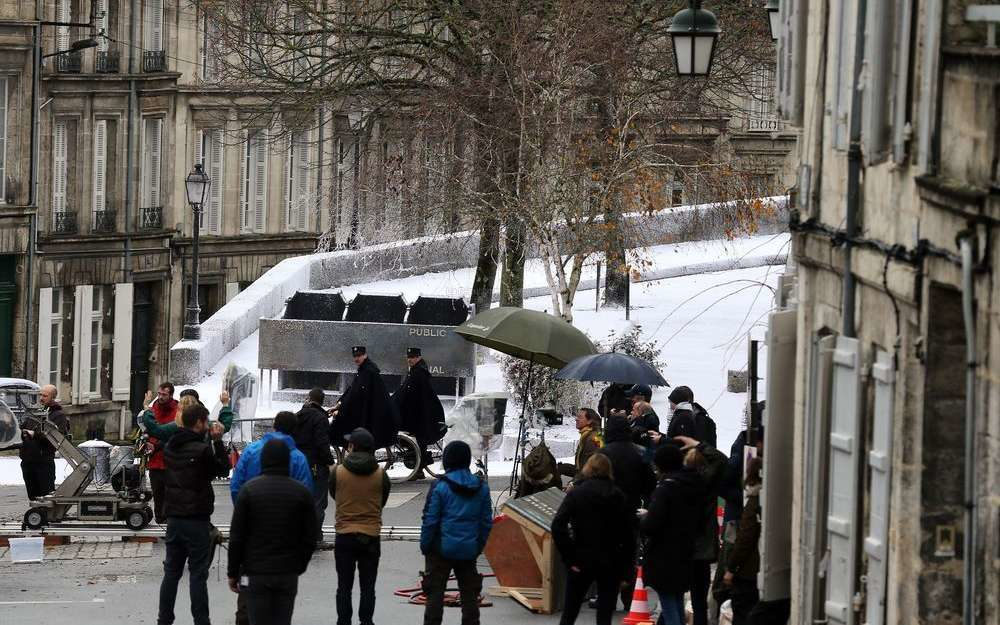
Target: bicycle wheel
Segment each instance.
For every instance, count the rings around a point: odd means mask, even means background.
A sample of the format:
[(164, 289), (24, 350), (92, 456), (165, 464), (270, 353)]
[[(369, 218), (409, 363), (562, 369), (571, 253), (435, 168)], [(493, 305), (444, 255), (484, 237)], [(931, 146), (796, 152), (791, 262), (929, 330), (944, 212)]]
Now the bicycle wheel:
[(443, 447), (442, 440), (428, 445), (427, 450), (431, 457), (431, 463), (424, 467), (425, 472), (432, 477), (439, 478), (445, 474), (442, 461), (443, 457)]
[(408, 434), (402, 433), (397, 436), (396, 443), (388, 447), (376, 450), (375, 459), (382, 467), (393, 483), (405, 482), (416, 476), (421, 469), (420, 464), (420, 449), (416, 440)]

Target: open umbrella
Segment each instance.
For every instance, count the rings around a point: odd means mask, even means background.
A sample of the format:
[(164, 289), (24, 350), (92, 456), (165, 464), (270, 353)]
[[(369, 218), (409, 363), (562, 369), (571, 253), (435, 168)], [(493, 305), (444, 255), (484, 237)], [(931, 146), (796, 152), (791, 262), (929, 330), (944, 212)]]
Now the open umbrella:
[(555, 379), (568, 380), (610, 382), (628, 384), (639, 384), (651, 386), (670, 386), (657, 370), (644, 360), (622, 353), (612, 352), (585, 356), (573, 360), (554, 375)]

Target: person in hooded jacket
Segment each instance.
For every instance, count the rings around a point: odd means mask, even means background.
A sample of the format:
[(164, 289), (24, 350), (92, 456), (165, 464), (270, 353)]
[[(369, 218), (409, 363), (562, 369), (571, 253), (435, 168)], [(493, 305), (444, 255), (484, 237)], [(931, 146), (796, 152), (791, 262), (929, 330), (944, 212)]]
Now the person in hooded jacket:
[(358, 367), (356, 376), (350, 387), (344, 393), (330, 413), (333, 419), (330, 425), (329, 436), (331, 443), (338, 446), (342, 445), (347, 434), (360, 427), (369, 431), (375, 439), (375, 449), (385, 448), (395, 443), (399, 427), (398, 415), (395, 404), (391, 400), (378, 367), (368, 356), (366, 346), (353, 346), (352, 351), (353, 360)]
[(433, 461), (426, 447), (440, 440), (446, 431), (444, 409), (432, 385), (432, 375), (419, 347), (411, 347), (406, 350), (406, 358), (409, 369), (399, 388), (392, 396), (401, 421), (401, 428), (415, 437), (422, 451), (421, 470), (416, 474), (414, 479), (420, 479), (423, 475), (422, 470)]
[(635, 550), (634, 511), (628, 507), (625, 495), (612, 481), (613, 472), (611, 462), (605, 455), (595, 454), (589, 459), (580, 472), (580, 478), (568, 492), (552, 521), (551, 532), (557, 548), (568, 570), (568, 575), (563, 612), (559, 625), (572, 625), (576, 621), (582, 603), (591, 584), (597, 582), (597, 607), (596, 624), (610, 625), (621, 583), (630, 576)]
[(290, 449), (281, 439), (270, 439), (261, 450), (261, 474), (247, 482), (240, 491), (233, 513), (230, 528), (227, 575), (230, 590), (247, 596), (249, 622), (255, 625), (289, 625), (293, 612), (299, 577), (306, 570), (315, 546), (316, 524), (312, 496), (308, 489), (288, 475)]
[(331, 449), (329, 435), (329, 416), (323, 407), (325, 392), (321, 387), (314, 387), (309, 391), (308, 398), (301, 409), (296, 413), (297, 422), (293, 435), (296, 445), (305, 456), (311, 473), (313, 485), (312, 490), (317, 521), (317, 541), (322, 542), (322, 527), (328, 502), (329, 467), (335, 463)]
[(361, 625), (372, 625), (376, 598), (375, 591), (380, 553), (380, 534), (382, 523), (382, 513), (390, 491), (390, 479), (374, 458), (375, 444), (373, 435), (363, 428), (356, 428), (348, 437), (348, 452), (343, 462), (330, 473), (330, 493), (335, 502), (335, 526), (336, 534), (334, 555), (338, 579), (336, 599), (338, 625), (350, 625), (353, 614), (352, 596), (356, 570), (360, 587), (359, 617)]
[(261, 474), (261, 454), (264, 446), (271, 440), (282, 440), (290, 449), (289, 472), (290, 476), (312, 490), (313, 484), (311, 475), (305, 455), (297, 449), (292, 434), (297, 422), (295, 414), (289, 411), (279, 411), (275, 417), (273, 424), (274, 430), (265, 434), (262, 438), (250, 444), (244, 449), (234, 470), (230, 482), (231, 499), (235, 502), (244, 483)]
[(435, 483), (428, 494), (423, 511), (420, 541), (420, 548), (426, 559), (423, 584), (426, 597), (424, 625), (440, 625), (442, 621), (444, 593), (450, 573), (454, 571), (459, 589), (462, 614), (461, 625), (480, 625), (479, 596), (482, 586), (482, 576), (478, 573), (476, 562), (485, 547), (492, 525), (493, 517), (489, 487), (486, 481), (470, 472), (471, 450), (467, 442), (453, 441), (445, 446), (442, 461), (446, 474)]

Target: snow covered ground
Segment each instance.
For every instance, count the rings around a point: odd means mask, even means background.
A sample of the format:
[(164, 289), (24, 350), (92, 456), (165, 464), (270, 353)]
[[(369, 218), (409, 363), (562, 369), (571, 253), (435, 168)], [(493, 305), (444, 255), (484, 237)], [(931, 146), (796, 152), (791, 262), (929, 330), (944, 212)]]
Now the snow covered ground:
[[(719, 445), (725, 452), (741, 428), (746, 395), (726, 392), (726, 370), (746, 368), (746, 332), (762, 337), (781, 266), (773, 265), (746, 269), (736, 269), (637, 283), (632, 286), (630, 321), (626, 321), (624, 309), (603, 308), (595, 312), (594, 290), (579, 292), (574, 310), (574, 324), (595, 340), (604, 341), (613, 330), (620, 334), (630, 323), (640, 326), (643, 340), (656, 339), (667, 367), (662, 372), (671, 385), (687, 385), (693, 389), (697, 401), (705, 406), (717, 422)], [(643, 270), (647, 276), (668, 269), (715, 260), (737, 260), (752, 256), (776, 256), (788, 251), (789, 235), (782, 234), (727, 241), (690, 242), (651, 248), (643, 255), (649, 265)], [(401, 294), (410, 302), (421, 294), (458, 297), (467, 296), (474, 269), (468, 268), (455, 271), (425, 274), (401, 279), (361, 284), (342, 289), (347, 299), (359, 292)], [(231, 362), (253, 371), (257, 371), (258, 335), (255, 331), (211, 368), (211, 373), (194, 385), (207, 406), (216, 405), (226, 367)], [(496, 359), (489, 357), (477, 369), (476, 392), (506, 391)], [(576, 436), (570, 419), (564, 426), (551, 428), (545, 436), (556, 456), (570, 456)], [(0, 459), (0, 484), (17, 484), (22, 480), (16, 457)], [(653, 406), (661, 418), (661, 429), (665, 429), (669, 412), (666, 389), (654, 389)], [(525, 288), (546, 285), (540, 263), (531, 261), (525, 269)], [(297, 404), (264, 400), (255, 416), (268, 418), (280, 410), (299, 408)], [(525, 307), (545, 311), (552, 305), (548, 297), (534, 297), (525, 301)], [(510, 469), (499, 451), (491, 456), (491, 475)], [(507, 439), (516, 434), (516, 423), (508, 420)], [(508, 415), (518, 414), (518, 406), (508, 404)], [(593, 279), (595, 270), (591, 265), (583, 277)], [(56, 468), (59, 476), (68, 469), (62, 463)], [(761, 368), (766, 361), (766, 353), (761, 353)]]

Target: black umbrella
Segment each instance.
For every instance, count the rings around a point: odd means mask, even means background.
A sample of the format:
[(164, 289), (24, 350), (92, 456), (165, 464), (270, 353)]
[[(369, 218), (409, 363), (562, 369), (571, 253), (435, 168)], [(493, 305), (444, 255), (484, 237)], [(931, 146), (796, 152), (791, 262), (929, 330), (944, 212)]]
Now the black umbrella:
[(651, 386), (670, 386), (656, 369), (644, 360), (622, 353), (612, 352), (600, 354), (584, 356), (574, 359), (556, 373), (554, 378), (564, 380), (611, 382), (626, 384), (639, 384)]

